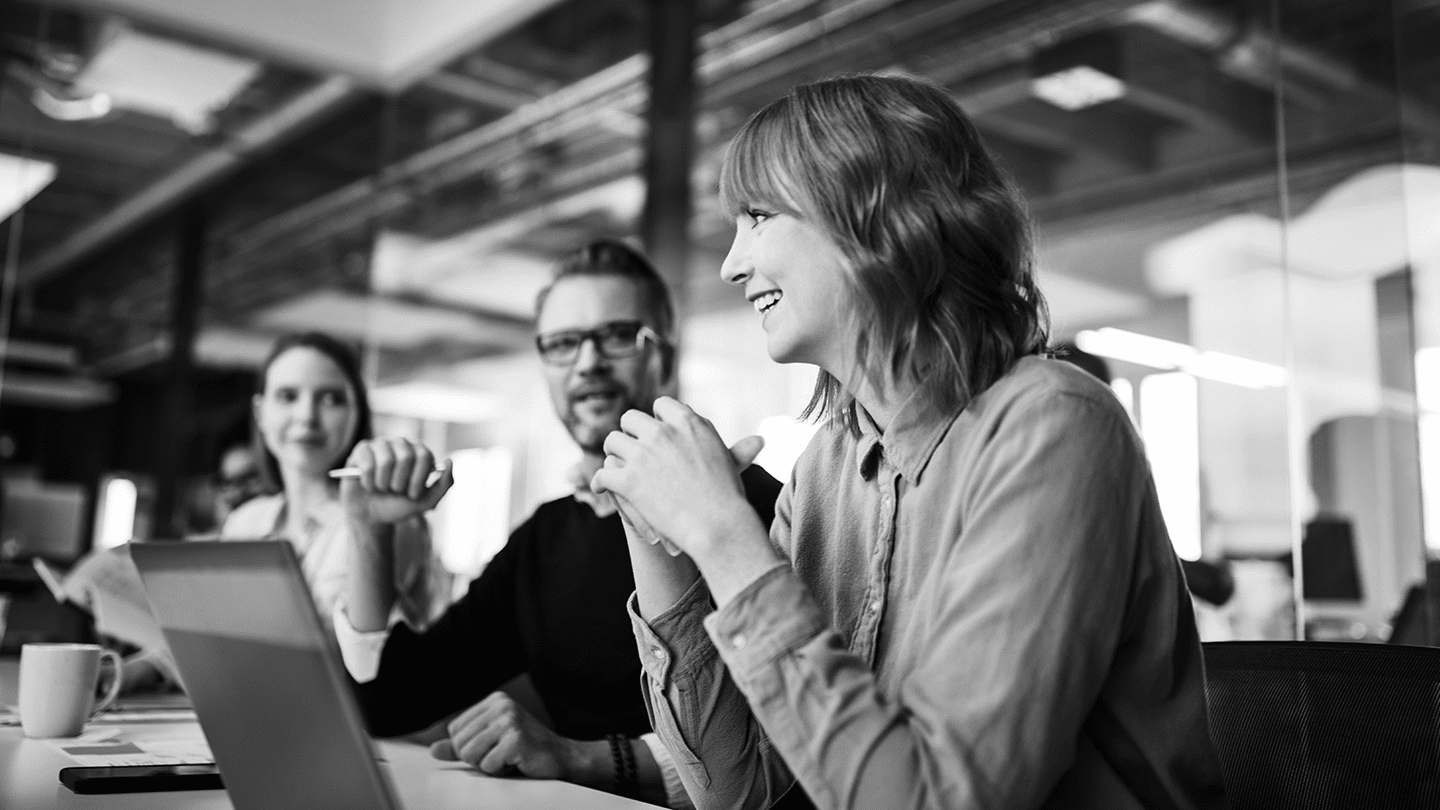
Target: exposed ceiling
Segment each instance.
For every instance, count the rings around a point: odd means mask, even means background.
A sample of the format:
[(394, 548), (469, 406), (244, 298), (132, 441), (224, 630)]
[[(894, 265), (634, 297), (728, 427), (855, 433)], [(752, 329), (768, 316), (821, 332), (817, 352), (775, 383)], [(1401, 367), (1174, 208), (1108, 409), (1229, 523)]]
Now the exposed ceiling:
[(512, 29), (559, 2), (555, 0), (309, 0), (246, 0), (243, 4), (227, 0), (73, 0), (75, 6), (101, 14), (113, 14), (249, 52), (265, 60), (323, 74), (340, 72), (368, 85), (394, 90), (403, 88), (457, 56)]
[[(205, 212), (210, 243), (204, 281), (204, 329), (230, 335), (280, 328), (304, 300), (341, 312), (363, 293), (383, 293), (380, 305), (452, 326), (446, 350), (392, 339), (390, 369), (505, 351), (524, 339), (526, 304), (547, 261), (585, 237), (634, 234), (642, 196), (638, 175), (645, 103), (644, 0), (533, 0), (523, 3), (405, 3), (404, 28), (380, 45), (401, 4), (373, 0), (337, 17), (326, 3), (245, 5), (165, 0), (86, 0), (77, 7), (10, 3), (7, 76), (0, 88), (0, 151), (52, 161), (59, 172), (26, 208), (19, 258), (27, 290), (21, 328), (74, 339), (91, 361), (131, 351), (162, 334), (175, 241), (162, 216), (185, 200)], [(702, 5), (695, 251), (687, 298), (692, 312), (731, 306), (735, 299), (714, 273), (731, 234), (714, 210), (713, 190), (721, 147), (746, 116), (796, 82), (849, 70), (894, 70), (928, 77), (952, 89), (1024, 187), (1045, 238), (1045, 283), (1066, 326), (1142, 309), (1162, 294), (1146, 284), (1142, 245), (1230, 213), (1282, 214), (1275, 139), (1284, 137), (1286, 203), (1297, 213), (1345, 177), (1377, 164), (1440, 159), (1440, 4), (1408, 0), (1396, 6), (1404, 24), (1366, 0), (1086, 0), (709, 0)], [(59, 121), (33, 103), (40, 88), (65, 102), (84, 103), (94, 92), (78, 79), (118, 32), (180, 43), (256, 67), (226, 103), (178, 118), (131, 104), (87, 121)]]

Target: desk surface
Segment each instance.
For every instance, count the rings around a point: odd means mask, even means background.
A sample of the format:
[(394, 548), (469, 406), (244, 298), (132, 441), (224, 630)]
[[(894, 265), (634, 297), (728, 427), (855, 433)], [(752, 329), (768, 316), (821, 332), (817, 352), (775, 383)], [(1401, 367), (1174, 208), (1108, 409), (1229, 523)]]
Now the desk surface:
[[(578, 807), (600, 810), (654, 810), (654, 806), (563, 782), (488, 777), (462, 764), (435, 761), (425, 748), (409, 743), (382, 741), (380, 747), (403, 805), (407, 808), (485, 810), (489, 808), (528, 808), (534, 810), (573, 810)], [(58, 782), (58, 769), (75, 764), (44, 741), (26, 739), (18, 726), (0, 726), (0, 808), (31, 810), (50, 808), (105, 808), (109, 810), (168, 810), (177, 809), (231, 810), (232, 806), (223, 790), (101, 795), (76, 795)], [(19, 660), (8, 656), (0, 660), (0, 705), (15, 705)], [(148, 724), (147, 728), (159, 730), (182, 727), (186, 724)]]

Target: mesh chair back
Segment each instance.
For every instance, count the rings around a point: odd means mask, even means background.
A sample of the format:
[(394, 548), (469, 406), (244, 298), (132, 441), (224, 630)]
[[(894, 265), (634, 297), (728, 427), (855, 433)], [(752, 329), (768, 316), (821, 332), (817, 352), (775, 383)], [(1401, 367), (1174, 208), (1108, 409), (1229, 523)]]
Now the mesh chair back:
[(1220, 758), (1232, 810), (1343, 810), (1440, 808), (1440, 649), (1397, 645), (1317, 642), (1217, 642), (1204, 644), (1211, 735)]

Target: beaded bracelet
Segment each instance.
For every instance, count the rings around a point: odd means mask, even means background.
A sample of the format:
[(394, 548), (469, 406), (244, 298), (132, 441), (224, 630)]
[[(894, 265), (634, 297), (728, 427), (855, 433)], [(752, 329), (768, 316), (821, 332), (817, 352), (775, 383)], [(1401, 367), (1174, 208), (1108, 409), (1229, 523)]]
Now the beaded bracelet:
[(611, 750), (614, 772), (614, 780), (613, 793), (628, 798), (639, 798), (638, 771), (634, 751), (628, 738), (621, 734), (611, 734), (606, 736)]

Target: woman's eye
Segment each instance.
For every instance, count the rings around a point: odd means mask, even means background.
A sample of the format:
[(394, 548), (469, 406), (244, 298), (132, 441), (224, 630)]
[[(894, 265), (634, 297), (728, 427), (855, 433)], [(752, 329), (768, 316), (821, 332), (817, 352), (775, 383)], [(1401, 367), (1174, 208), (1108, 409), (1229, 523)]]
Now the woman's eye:
[(763, 211), (758, 209), (750, 208), (744, 211), (744, 215), (751, 220), (752, 227), (759, 224), (774, 215), (769, 212)]
[(344, 394), (337, 392), (322, 392), (319, 397), (322, 404), (329, 406), (341, 406), (347, 404), (347, 400)]
[(274, 398), (279, 402), (288, 404), (294, 402), (297, 398), (297, 392), (290, 389), (281, 389), (273, 393)]

